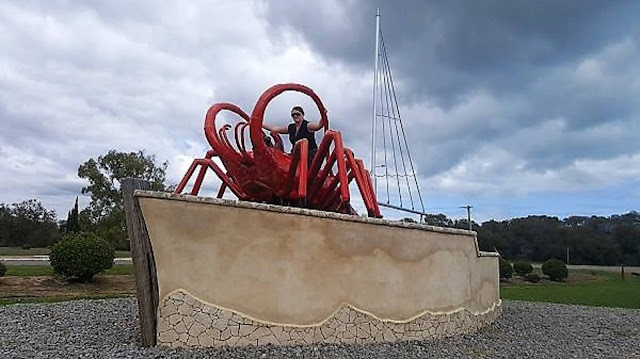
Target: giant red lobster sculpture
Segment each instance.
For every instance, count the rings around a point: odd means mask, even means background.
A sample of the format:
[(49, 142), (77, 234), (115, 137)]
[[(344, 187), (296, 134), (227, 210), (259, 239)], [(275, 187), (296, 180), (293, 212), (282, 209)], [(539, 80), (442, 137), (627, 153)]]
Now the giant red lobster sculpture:
[[(217, 197), (221, 198), (227, 187), (241, 200), (291, 205), (335, 212), (356, 214), (350, 204), (349, 184), (354, 178), (370, 217), (381, 217), (380, 211), (368, 172), (362, 160), (354, 158), (353, 152), (343, 146), (340, 132), (329, 129), (327, 112), (319, 97), (308, 87), (298, 84), (280, 84), (267, 89), (259, 98), (250, 116), (232, 103), (217, 103), (210, 107), (206, 115), (204, 130), (207, 140), (212, 148), (203, 159), (195, 159), (174, 192), (177, 194), (182, 192), (199, 165), (200, 169), (190, 194), (197, 196), (208, 168), (212, 169), (222, 181)], [(325, 131), (324, 136), (313, 159), (308, 161), (308, 141), (304, 139), (297, 142), (289, 155), (284, 152), (282, 141), (277, 133), (271, 132), (272, 141), (262, 132), (263, 118), (266, 108), (270, 101), (285, 91), (295, 91), (303, 93), (312, 98), (319, 110), (321, 117), (320, 122)], [(223, 110), (233, 112), (244, 120), (234, 125), (235, 149), (229, 140), (226, 132), (232, 128), (226, 124), (218, 130), (216, 126), (216, 116)], [(248, 126), (253, 152), (245, 148), (245, 133)], [(213, 161), (214, 156), (218, 157), (224, 165), (226, 172)]]

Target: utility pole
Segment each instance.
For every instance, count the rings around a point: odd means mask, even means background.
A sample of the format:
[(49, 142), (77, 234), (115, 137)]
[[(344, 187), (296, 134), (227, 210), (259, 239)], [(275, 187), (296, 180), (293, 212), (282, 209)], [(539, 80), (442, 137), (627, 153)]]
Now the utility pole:
[(470, 231), (472, 231), (471, 214), (470, 216), (471, 210), (472, 207), (473, 209), (473, 206), (469, 205), (465, 206), (460, 206), (460, 208), (464, 208), (467, 209), (468, 218), (469, 230)]

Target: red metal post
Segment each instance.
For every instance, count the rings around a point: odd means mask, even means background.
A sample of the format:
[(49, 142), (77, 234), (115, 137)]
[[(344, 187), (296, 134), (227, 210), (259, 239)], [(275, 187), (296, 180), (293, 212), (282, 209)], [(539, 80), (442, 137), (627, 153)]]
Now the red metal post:
[[(288, 197), (293, 187), (295, 177), (298, 167), (304, 166), (306, 171), (306, 164), (303, 160), (302, 162), (301, 155), (304, 151), (306, 161), (307, 148), (308, 146), (308, 142), (305, 138), (295, 144), (294, 149), (292, 155), (292, 159), (290, 163), (288, 172), (283, 189), (282, 194), (283, 197)], [(305, 189), (305, 196), (306, 194), (306, 187)], [(297, 165), (300, 164), (300, 166)]]
[(227, 187), (225, 183), (223, 181), (222, 183), (217, 194), (217, 198), (222, 198)]
[(205, 175), (208, 168), (209, 167), (205, 164), (207, 160), (198, 160), (198, 164), (202, 166), (201, 167), (199, 173), (197, 177), (194, 185), (190, 194), (193, 195), (197, 195), (200, 189)]
[(334, 143), (337, 160), (338, 170), (337, 176), (338, 175), (340, 182), (341, 201), (346, 204), (350, 202), (350, 197), (347, 180), (347, 174), (345, 160), (343, 145), (340, 132), (336, 132), (335, 139)]
[(189, 180), (193, 173), (197, 165), (197, 160), (194, 160), (185, 175), (180, 182), (174, 191), (174, 194), (180, 194), (184, 189)]

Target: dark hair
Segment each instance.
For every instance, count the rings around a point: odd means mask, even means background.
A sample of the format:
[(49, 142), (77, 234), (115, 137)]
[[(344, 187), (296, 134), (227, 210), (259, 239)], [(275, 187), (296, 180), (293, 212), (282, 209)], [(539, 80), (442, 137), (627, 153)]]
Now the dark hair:
[(291, 111), (298, 111), (303, 115), (305, 114), (303, 108), (300, 106), (294, 106)]

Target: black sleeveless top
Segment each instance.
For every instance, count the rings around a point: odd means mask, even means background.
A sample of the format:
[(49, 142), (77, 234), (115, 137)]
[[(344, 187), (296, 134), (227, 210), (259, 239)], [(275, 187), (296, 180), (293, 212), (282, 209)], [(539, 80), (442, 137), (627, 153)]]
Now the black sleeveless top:
[[(314, 132), (309, 131), (307, 126), (309, 122), (307, 120), (303, 120), (299, 130), (296, 135), (296, 127), (295, 123), (289, 124), (288, 129), (289, 139), (292, 145), (294, 146), (296, 142), (304, 138), (308, 139), (309, 147), (308, 145), (309, 154), (309, 158), (312, 159), (317, 151), (317, 144), (315, 138)], [(291, 150), (293, 151), (293, 146)]]

